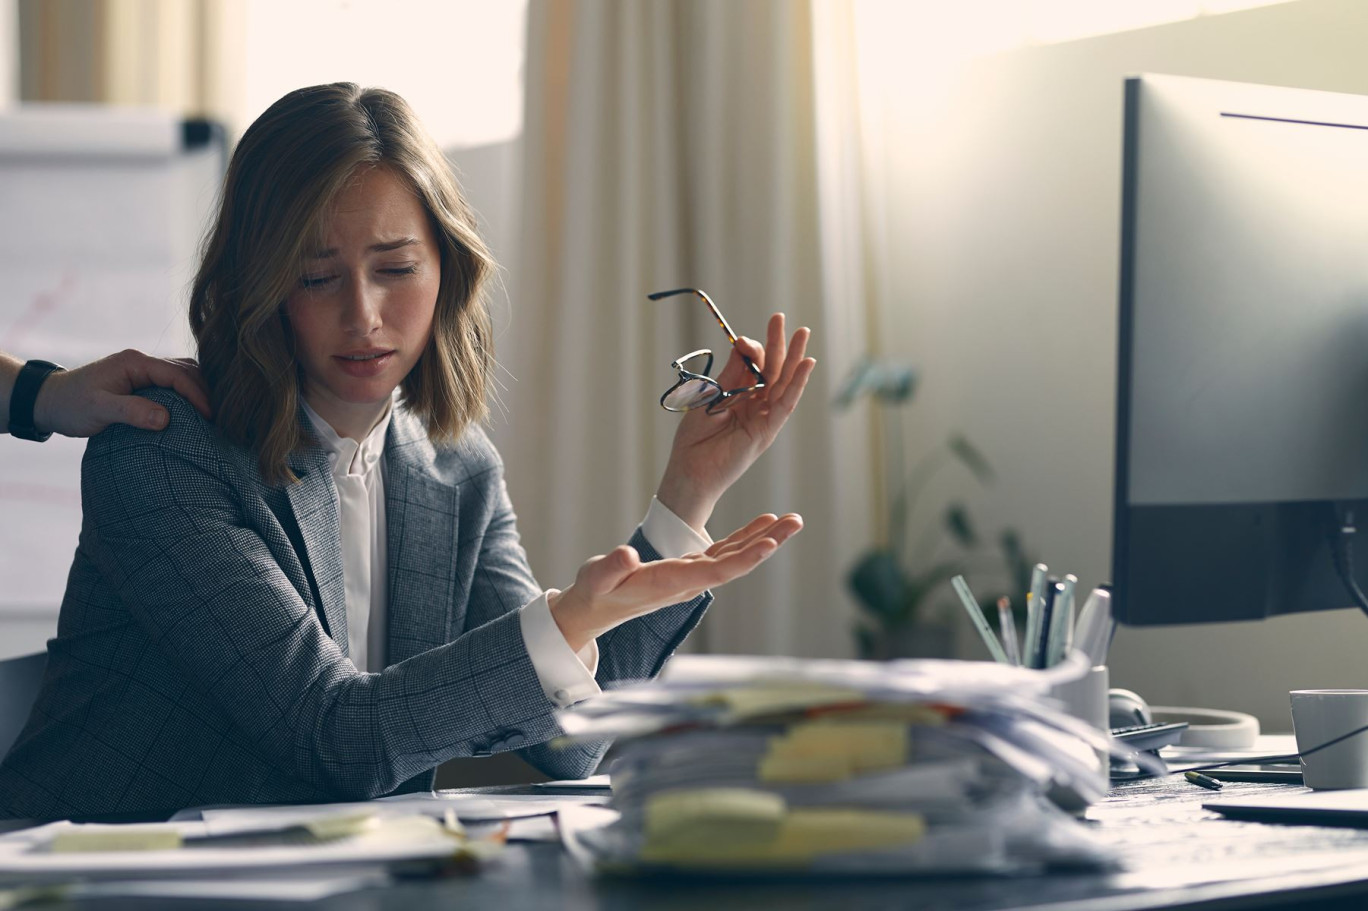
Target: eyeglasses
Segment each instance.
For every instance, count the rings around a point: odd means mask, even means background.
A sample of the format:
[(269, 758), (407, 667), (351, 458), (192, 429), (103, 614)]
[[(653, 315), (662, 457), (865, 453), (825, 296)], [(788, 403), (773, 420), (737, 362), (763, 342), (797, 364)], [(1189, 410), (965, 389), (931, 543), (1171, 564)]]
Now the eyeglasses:
[[(763, 374), (747, 356), (738, 352), (755, 379), (754, 385), (727, 390), (709, 376), (713, 362), (713, 352), (708, 349), (701, 349), (681, 356), (671, 363), (671, 367), (678, 371), (679, 380), (660, 397), (660, 404), (666, 411), (686, 412), (705, 407), (710, 415), (728, 408), (745, 396), (766, 386)], [(687, 288), (652, 293), (647, 296), (652, 301), (684, 294), (697, 295), (706, 305), (734, 347), (739, 338), (711, 299), (702, 290)]]

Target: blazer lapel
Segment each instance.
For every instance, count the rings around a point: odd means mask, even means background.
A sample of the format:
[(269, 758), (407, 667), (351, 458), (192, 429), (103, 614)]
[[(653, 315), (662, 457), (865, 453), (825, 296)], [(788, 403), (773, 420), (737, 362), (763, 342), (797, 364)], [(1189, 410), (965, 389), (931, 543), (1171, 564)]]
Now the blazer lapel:
[(348, 652), (348, 632), (343, 571), (340, 545), (340, 522), (328, 462), (320, 450), (312, 447), (292, 456), (291, 465), (300, 479), (299, 483), (288, 485), (286, 491), (304, 546), (308, 567), (320, 597), (322, 619), (329, 633), (345, 656)]
[(386, 444), (385, 465), (388, 583), (387, 662), (393, 664), (450, 641), (459, 487), (439, 481), (435, 473), (435, 451), (418, 419), (402, 408), (396, 407)]

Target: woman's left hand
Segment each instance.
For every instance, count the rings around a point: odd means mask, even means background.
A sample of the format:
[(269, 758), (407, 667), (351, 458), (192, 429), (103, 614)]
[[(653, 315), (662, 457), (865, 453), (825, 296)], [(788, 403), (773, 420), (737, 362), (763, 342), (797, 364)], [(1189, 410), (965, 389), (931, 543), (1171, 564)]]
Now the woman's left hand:
[(657, 496), (663, 504), (692, 527), (702, 531), (719, 498), (773, 442), (798, 403), (816, 362), (805, 354), (810, 332), (806, 327), (795, 330), (791, 339), (786, 339), (784, 313), (775, 313), (768, 322), (766, 345), (741, 336), (717, 380), (724, 391), (753, 384), (754, 378), (739, 354), (744, 353), (764, 375), (766, 385), (713, 415), (701, 407), (682, 416)]

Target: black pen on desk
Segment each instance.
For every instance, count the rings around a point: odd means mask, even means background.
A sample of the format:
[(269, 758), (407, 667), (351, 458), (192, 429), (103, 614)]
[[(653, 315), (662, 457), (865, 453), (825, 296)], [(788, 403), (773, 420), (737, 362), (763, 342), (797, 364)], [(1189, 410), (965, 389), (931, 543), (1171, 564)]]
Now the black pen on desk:
[(1201, 787), (1211, 790), (1221, 790), (1223, 786), (1222, 782), (1196, 771), (1189, 770), (1184, 772), (1184, 776), (1186, 780)]

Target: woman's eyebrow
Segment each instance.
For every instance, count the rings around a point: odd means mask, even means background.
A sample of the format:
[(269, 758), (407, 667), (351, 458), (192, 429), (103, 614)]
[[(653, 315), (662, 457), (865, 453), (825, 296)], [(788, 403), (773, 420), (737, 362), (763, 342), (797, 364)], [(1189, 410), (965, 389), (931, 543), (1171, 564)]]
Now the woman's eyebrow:
[[(422, 243), (417, 237), (407, 236), (395, 240), (380, 242), (371, 245), (367, 248), (367, 252), (386, 252)], [(338, 254), (337, 248), (328, 248), (314, 253), (311, 258), (316, 259), (326, 259), (334, 257)]]

